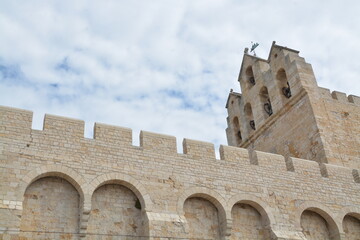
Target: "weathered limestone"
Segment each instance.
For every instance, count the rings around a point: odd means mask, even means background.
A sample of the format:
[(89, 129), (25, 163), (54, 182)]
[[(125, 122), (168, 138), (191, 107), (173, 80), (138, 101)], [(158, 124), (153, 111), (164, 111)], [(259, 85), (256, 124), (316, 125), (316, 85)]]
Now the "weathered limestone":
[[(99, 233), (108, 236), (131, 235), (143, 239), (163, 237), (239, 239), (243, 238), (304, 239), (313, 218), (300, 215), (305, 211), (313, 211), (328, 222), (330, 237), (334, 239), (350, 239), (358, 233), (360, 186), (356, 169), (328, 164), (319, 164), (313, 161), (295, 158), (285, 158), (281, 155), (227, 146), (220, 146), (220, 160), (215, 159), (213, 144), (186, 139), (184, 143), (184, 154), (177, 153), (175, 137), (145, 132), (141, 133), (141, 147), (131, 145), (131, 130), (96, 123), (95, 139), (81, 137), (83, 122), (52, 116), (51, 124), (42, 131), (31, 129), (31, 112), (4, 107), (0, 107), (1, 150), (0, 227), (3, 238), (21, 236), (25, 239), (95, 238)], [(307, 219), (301, 226), (301, 219)]]
[[(183, 151), (176, 151), (176, 137), (142, 131), (140, 135), (140, 146), (133, 146), (131, 129), (96, 123), (94, 127), (94, 139), (84, 138), (84, 121), (46, 114), (43, 130), (32, 130), (32, 112), (0, 106), (0, 239), (155, 239), (159, 240), (182, 239), (265, 239), (293, 240), (316, 239), (358, 239), (360, 231), (360, 188), (358, 143), (360, 134), (341, 142), (350, 133), (355, 134), (359, 132), (359, 98), (314, 87), (315, 80), (310, 65), (300, 58), (297, 51), (274, 45), (268, 61), (246, 55), (243, 63), (244, 73), (240, 72), (239, 80), (248, 79), (242, 86), (244, 95), (231, 93), (227, 104), (229, 112), (227, 135), (231, 146), (220, 146), (220, 159), (216, 159), (214, 144), (188, 139), (183, 140)], [(284, 88), (284, 77), (290, 82), (292, 96), (288, 98), (280, 94), (279, 86)], [(265, 97), (270, 97), (273, 111), (271, 116), (262, 111)], [(255, 130), (248, 124), (248, 120), (255, 120)], [(249, 85), (251, 76), (255, 78), (255, 85)], [(323, 115), (325, 109), (332, 112), (327, 116)], [(331, 127), (325, 126), (328, 120), (332, 120)], [(319, 107), (314, 103), (318, 95)], [(281, 69), (275, 73), (270, 69)], [(271, 86), (274, 77), (277, 82)], [(242, 114), (247, 105), (246, 115)]]
[[(274, 41), (267, 60), (245, 54), (238, 79), (242, 91), (241, 95), (231, 90), (226, 106), (228, 112), (226, 133), (229, 145), (258, 150), (283, 155), (287, 158), (292, 157), (312, 160), (322, 163), (329, 163), (356, 169), (360, 168), (360, 114), (360, 97), (335, 91), (331, 93), (328, 89), (318, 87), (315, 78), (311, 65), (298, 55), (298, 51), (277, 45)], [(250, 120), (255, 124), (255, 130), (250, 127)], [(270, 104), (272, 112), (268, 112)], [(291, 94), (286, 94), (287, 88)]]

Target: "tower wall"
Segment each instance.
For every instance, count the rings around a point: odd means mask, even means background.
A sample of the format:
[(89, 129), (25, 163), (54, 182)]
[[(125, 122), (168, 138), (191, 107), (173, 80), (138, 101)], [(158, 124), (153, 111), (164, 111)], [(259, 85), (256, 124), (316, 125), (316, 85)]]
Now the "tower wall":
[(331, 163), (353, 168), (360, 168), (360, 97), (352, 95), (348, 96), (344, 93), (335, 91), (331, 93), (328, 89), (320, 88), (319, 87), (317, 96), (312, 102), (317, 115), (320, 116), (317, 122), (325, 143), (325, 149), (329, 164)]
[[(346, 94), (335, 92), (331, 94), (328, 90), (318, 87), (315, 78), (311, 65), (298, 55), (298, 51), (274, 44), (271, 49), (268, 60), (258, 58), (245, 53), (240, 71), (239, 78), (242, 94), (231, 92), (227, 103), (228, 115), (228, 127), (226, 131), (229, 145), (264, 151), (283, 155), (287, 157), (294, 157), (314, 160), (320, 163), (330, 163), (353, 168), (359, 168), (360, 145), (359, 134), (360, 129), (359, 120), (359, 97), (353, 96), (346, 97)], [(237, 132), (231, 121), (235, 118), (241, 119), (240, 130), (242, 134), (242, 139), (240, 144), (234, 140)], [(286, 96), (282, 90), (290, 86), (291, 96)], [(271, 114), (267, 113), (265, 107), (268, 102), (272, 107)], [(229, 101), (238, 96), (242, 96), (237, 98), (239, 102), (235, 105)], [(249, 120), (255, 121), (255, 130), (250, 127)], [(246, 105), (251, 105), (251, 115), (247, 110)], [(252, 76), (255, 83), (251, 83), (249, 76)]]

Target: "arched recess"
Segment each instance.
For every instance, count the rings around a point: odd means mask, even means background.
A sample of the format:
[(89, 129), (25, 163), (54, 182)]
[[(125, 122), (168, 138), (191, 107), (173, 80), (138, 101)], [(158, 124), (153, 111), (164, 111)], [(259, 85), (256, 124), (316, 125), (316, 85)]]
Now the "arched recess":
[(50, 176), (55, 177), (59, 177), (64, 179), (73, 185), (78, 192), (80, 196), (81, 201), (86, 201), (86, 198), (84, 194), (87, 188), (86, 180), (80, 173), (68, 167), (60, 165), (45, 165), (30, 171), (22, 178), (20, 183), (18, 187), (19, 189), (17, 192), (21, 195), (19, 199), (24, 195), (25, 191), (30, 184), (41, 178)]
[(55, 171), (60, 169), (53, 169), (49, 166), (41, 169), (38, 175), (34, 177), (32, 172), (25, 176), (24, 183), (29, 183), (24, 192), (23, 208), (20, 227), (20, 232), (21, 238), (26, 239), (42, 238), (53, 239), (67, 238), (68, 239), (77, 238), (80, 229), (80, 220), (83, 198), (84, 194), (80, 185), (74, 178), (69, 176), (75, 173), (67, 169), (67, 173)]
[(262, 107), (265, 114), (265, 117), (268, 117), (272, 115), (273, 113), (272, 107), (269, 95), (268, 90), (264, 85), (260, 90), (259, 94)]
[(275, 221), (272, 212), (271, 208), (264, 202), (260, 199), (254, 196), (247, 194), (238, 194), (229, 199), (227, 206), (231, 207), (232, 225), (232, 232), (231, 239), (270, 239), (271, 233), (271, 224), (274, 224)]
[(91, 208), (87, 229), (88, 238), (93, 239), (91, 238), (97, 239), (98, 235), (110, 235), (116, 237), (127, 236), (136, 237), (148, 235), (148, 222), (147, 211), (152, 208), (152, 203), (149, 195), (141, 183), (137, 180), (127, 175), (113, 172), (113, 173), (104, 174), (94, 179), (89, 185), (89, 193), (92, 197)]
[(354, 240), (355, 240), (359, 239), (360, 233), (360, 207), (354, 206), (349, 206), (344, 208), (343, 208), (341, 212), (338, 214), (338, 218), (341, 219), (342, 223), (341, 225), (342, 229), (341, 232), (343, 232), (345, 236), (345, 239)]
[(145, 188), (141, 183), (141, 182), (134, 178), (128, 175), (122, 173), (114, 172), (103, 174), (98, 176), (89, 183), (88, 190), (86, 194), (90, 196), (90, 199), (96, 189), (106, 184), (117, 184), (125, 186), (133, 192), (139, 200), (141, 205), (142, 210), (147, 211), (152, 211), (153, 204), (149, 194)]
[(344, 233), (345, 233), (345, 238), (349, 240), (358, 240), (360, 235), (360, 214), (356, 213), (349, 213), (344, 217), (342, 225)]
[[(207, 188), (201, 187), (196, 187), (189, 189), (185, 190), (180, 196), (178, 202), (178, 213), (180, 216), (184, 216), (187, 221), (187, 228), (190, 234), (199, 234), (200, 232), (192, 232), (193, 229), (197, 229), (197, 226), (191, 226), (191, 224), (199, 225), (193, 221), (186, 217), (191, 216), (198, 219), (198, 224), (205, 227), (201, 219), (199, 219), (201, 216), (201, 212), (188, 212), (194, 208), (202, 210), (207, 216), (211, 216), (213, 223), (216, 216), (218, 221), (218, 226), (212, 226), (212, 231), (216, 227), (218, 230), (219, 238), (229, 235), (228, 227), (232, 223), (228, 221), (228, 215), (225, 210), (226, 202), (220, 194), (213, 190)], [(194, 235), (188, 237), (193, 238), (217, 239), (217, 237), (210, 235)], [(210, 233), (210, 231), (201, 231), (201, 234), (215, 234), (214, 232)], [(214, 209), (216, 212), (215, 214)]]
[(236, 145), (236, 146), (240, 146), (240, 145), (242, 141), (242, 135), (241, 133), (239, 121), (238, 117), (235, 116), (233, 119), (234, 136), (235, 137)]
[(300, 205), (296, 212), (296, 226), (301, 229), (305, 236), (309, 239), (319, 239), (319, 236), (321, 236), (321, 239), (329, 239), (334, 240), (339, 238), (340, 232), (340, 228), (338, 223), (333, 219), (337, 219), (332, 216), (330, 209), (323, 205), (317, 202), (310, 201), (304, 203)]
[(246, 103), (244, 107), (244, 111), (246, 122), (247, 129), (249, 134), (256, 129), (253, 113), (252, 108), (250, 103)]
[(290, 84), (288, 80), (288, 78), (285, 70), (283, 69), (285, 68), (281, 68), (277, 71), (276, 76), (276, 77), (278, 84), (279, 90), (282, 96), (282, 98), (283, 100), (291, 97), (292, 95)]

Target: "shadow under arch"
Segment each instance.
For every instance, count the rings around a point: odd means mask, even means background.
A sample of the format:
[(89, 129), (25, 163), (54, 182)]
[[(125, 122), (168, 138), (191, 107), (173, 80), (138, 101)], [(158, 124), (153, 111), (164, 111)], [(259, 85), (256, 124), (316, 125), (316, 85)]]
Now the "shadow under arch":
[(111, 172), (113, 173), (108, 173), (98, 176), (92, 180), (89, 184), (88, 191), (86, 192), (87, 198), (90, 201), (85, 203), (90, 210), (91, 208), (91, 198), (96, 189), (104, 185), (109, 184), (118, 184), (126, 187), (132, 191), (136, 196), (139, 200), (141, 205), (142, 211), (148, 212), (151, 211), (153, 204), (149, 194), (143, 185), (136, 179), (128, 175), (116, 172)]
[(318, 214), (323, 218), (325, 219), (329, 226), (330, 238), (335, 239), (339, 238), (340, 233), (340, 229), (342, 229), (341, 224), (339, 224), (338, 219), (334, 217), (331, 213), (332, 212), (330, 209), (323, 205), (315, 201), (306, 201), (300, 205), (296, 211), (295, 219), (296, 223), (296, 228), (300, 230), (301, 232), (301, 217), (304, 211), (310, 211), (314, 212)]
[(275, 224), (275, 219), (273, 215), (270, 207), (263, 201), (259, 198), (255, 196), (248, 194), (237, 194), (230, 198), (227, 205), (229, 209), (230, 214), (232, 210), (235, 205), (241, 203), (249, 205), (254, 208), (259, 212), (261, 216), (262, 224), (266, 227), (271, 228), (271, 224)]
[(70, 183), (76, 189), (80, 196), (81, 203), (86, 202), (84, 191), (87, 187), (86, 180), (82, 177), (80, 173), (68, 167), (59, 165), (45, 165), (30, 171), (20, 180), (22, 180), (19, 185), (19, 189), (18, 193), (22, 195), (18, 197), (23, 197), (27, 188), (34, 182), (39, 179), (46, 177), (59, 177), (64, 179)]
[(345, 232), (344, 231), (343, 226), (343, 221), (346, 216), (351, 216), (356, 218), (360, 220), (360, 207), (356, 206), (347, 206), (343, 208), (342, 208), (339, 213), (338, 213), (336, 218), (339, 223), (342, 223), (338, 225), (341, 233)]
[(226, 202), (224, 198), (218, 193), (215, 191), (205, 187), (192, 187), (194, 188), (187, 189), (183, 191), (178, 200), (177, 207), (177, 209), (179, 216), (184, 216), (185, 212), (184, 211), (184, 206), (185, 202), (187, 199), (196, 197), (205, 199), (212, 203), (216, 208), (217, 209), (219, 214), (218, 216), (219, 218), (220, 232), (222, 236), (226, 236), (230, 235), (229, 229), (231, 229), (231, 222), (228, 221), (228, 214), (226, 211)]

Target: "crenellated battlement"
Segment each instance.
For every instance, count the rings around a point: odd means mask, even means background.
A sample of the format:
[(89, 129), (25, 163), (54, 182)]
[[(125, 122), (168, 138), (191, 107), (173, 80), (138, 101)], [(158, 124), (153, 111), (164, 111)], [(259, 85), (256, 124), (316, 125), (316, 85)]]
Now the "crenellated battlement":
[(45, 132), (43, 133), (55, 135), (64, 136), (72, 138), (79, 138), (84, 136), (84, 132), (85, 122), (80, 120), (63, 117), (52, 115), (46, 114), (44, 118), (43, 131)]
[(144, 131), (140, 131), (140, 147), (147, 150), (153, 150), (166, 154), (177, 154), (176, 138), (172, 136), (154, 133)]
[(0, 105), (0, 239), (85, 239), (102, 237), (144, 239), (278, 239), (286, 240), (315, 239), (357, 239), (360, 230), (360, 97), (318, 87), (311, 66), (299, 55), (299, 51), (277, 45), (273, 42), (267, 61), (245, 52), (238, 79), (242, 90), (241, 94), (231, 90), (226, 105), (228, 112), (226, 132), (229, 146), (223, 145), (219, 147), (220, 159), (216, 158), (214, 143), (186, 139), (182, 139), (182, 149), (176, 149), (180, 140), (173, 136), (144, 131), (140, 131), (140, 146), (133, 145), (132, 129), (95, 122), (92, 138), (84, 137), (85, 122), (81, 120), (46, 114), (44, 118), (42, 130), (32, 129), (33, 112)]
[(346, 96), (348, 95), (346, 93), (335, 91), (330, 92), (330, 90), (326, 88), (319, 87), (319, 91), (322, 97), (327, 100), (336, 100), (342, 103), (350, 103), (360, 106), (360, 98), (359, 96), (351, 95)]
[(0, 106), (0, 113), (1, 119), (0, 126), (2, 138), (23, 140), (27, 143), (32, 137), (34, 131), (38, 138), (53, 138), (65, 141), (70, 145), (85, 145), (81, 140), (90, 140), (91, 144), (89, 147), (99, 145), (115, 147), (120, 150), (125, 148), (134, 149), (134, 148), (168, 156), (181, 156), (198, 161), (204, 161), (204, 163), (217, 162), (223, 165), (236, 163), (240, 166), (257, 166), (260, 168), (272, 169), (277, 172), (292, 172), (314, 178), (324, 177), (335, 180), (339, 178), (345, 181), (359, 183), (358, 170), (329, 164), (320, 164), (314, 161), (296, 158), (292, 157), (286, 158), (282, 155), (275, 154), (229, 146), (221, 145), (219, 150), (220, 154), (220, 159), (216, 159), (214, 144), (206, 142), (188, 139), (183, 139), (183, 154), (179, 154), (177, 150), (176, 137), (172, 136), (144, 131), (140, 131), (140, 146), (132, 146), (132, 133), (131, 129), (99, 123), (95, 123), (94, 128), (94, 135), (93, 139), (88, 139), (84, 137), (84, 121), (75, 119), (45, 114), (43, 131), (31, 130), (33, 113), (29, 111), (7, 107)]
[(128, 146), (132, 145), (132, 130), (128, 128), (126, 128), (115, 126), (99, 123), (95, 123), (94, 126), (94, 138), (95, 140), (103, 142), (104, 144), (109, 143), (116, 145), (123, 146)]

